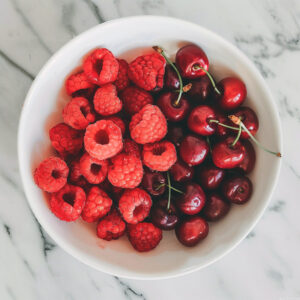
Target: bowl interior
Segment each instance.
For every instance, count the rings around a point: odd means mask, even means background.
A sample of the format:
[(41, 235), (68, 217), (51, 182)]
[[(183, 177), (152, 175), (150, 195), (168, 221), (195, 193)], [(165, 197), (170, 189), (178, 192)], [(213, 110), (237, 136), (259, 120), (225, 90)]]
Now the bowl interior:
[(125, 237), (113, 242), (106, 242), (97, 238), (94, 225), (86, 224), (80, 220), (74, 223), (68, 223), (58, 220), (48, 209), (46, 197), (33, 182), (32, 173), (37, 164), (51, 153), (48, 132), (49, 128), (61, 120), (61, 109), (69, 99), (63, 90), (63, 84), (66, 76), (76, 67), (80, 65), (83, 56), (95, 47), (107, 47), (116, 55), (130, 60), (135, 56), (151, 49), (152, 45), (162, 45), (170, 55), (174, 55), (179, 46), (191, 42), (201, 45), (209, 57), (212, 72), (218, 79), (234, 74), (242, 79), (247, 84), (248, 98), (245, 104), (253, 108), (256, 112), (260, 121), (260, 127), (257, 137), (269, 148), (280, 150), (280, 131), (277, 114), (269, 92), (261, 76), (248, 59), (236, 48), (218, 36), (194, 24), (174, 19), (161, 17), (133, 17), (109, 22), (95, 27), (74, 39), (54, 55), (42, 70), (29, 91), (22, 114), (19, 130), (19, 159), (21, 173), (26, 194), (31, 207), (39, 221), (52, 238), (65, 250), (83, 262), (99, 270), (124, 277), (141, 278), (158, 278), (174, 276), (198, 269), (215, 261), (234, 247), (252, 228), (266, 206), (276, 180), (280, 164), (279, 159), (257, 149), (257, 163), (254, 171), (250, 176), (254, 186), (252, 200), (244, 206), (233, 206), (228, 216), (220, 222), (211, 225), (208, 238), (194, 248), (183, 247), (176, 239), (174, 232), (163, 232), (164, 237), (160, 245), (153, 251), (142, 254), (135, 252)]

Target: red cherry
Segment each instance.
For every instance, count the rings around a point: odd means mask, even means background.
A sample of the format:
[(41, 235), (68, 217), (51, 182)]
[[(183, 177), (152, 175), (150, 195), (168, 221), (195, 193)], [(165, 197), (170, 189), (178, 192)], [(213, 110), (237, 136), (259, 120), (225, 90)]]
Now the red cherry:
[(179, 210), (183, 213), (189, 215), (194, 215), (200, 212), (204, 206), (205, 204), (206, 199), (205, 194), (202, 189), (198, 184), (192, 183), (187, 183), (185, 186), (185, 190), (182, 196), (178, 197), (176, 201), (176, 204)]
[(141, 183), (142, 187), (152, 195), (155, 196), (162, 195), (165, 191), (166, 178), (165, 177), (162, 173), (157, 172), (153, 172), (147, 169), (146, 169)]
[(203, 138), (194, 136), (192, 135), (188, 135), (183, 139), (179, 149), (180, 155), (182, 160), (191, 166), (197, 165), (203, 162), (209, 152), (209, 147), (207, 142)]
[(223, 183), (222, 186), (222, 191), (224, 196), (231, 202), (237, 204), (243, 204), (247, 202), (250, 198), (252, 193), (252, 184), (249, 178), (244, 176), (235, 176), (231, 178), (230, 178)]
[(241, 170), (246, 174), (250, 173), (253, 169), (255, 165), (256, 159), (256, 154), (253, 146), (250, 141), (246, 140), (242, 141), (242, 143), (245, 148), (245, 156), (243, 160), (237, 167), (237, 168)]
[(204, 166), (200, 166), (197, 173), (197, 177), (196, 177), (199, 183), (204, 189), (209, 190), (217, 189), (223, 180), (225, 175), (225, 170), (217, 167), (213, 165), (208, 165)]
[(236, 137), (228, 136), (214, 145), (212, 149), (212, 158), (213, 162), (217, 167), (225, 169), (230, 169), (235, 167), (240, 164), (243, 160), (245, 156), (245, 149), (241, 142), (237, 141), (237, 142), (233, 147), (232, 144)]
[(167, 139), (178, 147), (179, 147), (181, 142), (183, 139), (185, 135), (185, 130), (184, 130), (182, 125), (172, 124), (171, 123), (168, 127), (168, 132), (166, 137)]
[[(221, 123), (227, 125), (232, 126), (232, 124), (228, 118), (229, 117), (226, 117), (224, 113), (219, 110), (215, 110), (216, 116), (216, 120), (217, 120)], [(216, 135), (221, 136), (223, 137), (229, 135), (233, 131), (223, 126), (216, 124), (216, 132), (215, 130)]]
[(206, 204), (202, 211), (202, 214), (204, 218), (208, 221), (215, 221), (219, 220), (225, 216), (229, 211), (230, 207), (230, 204), (223, 199), (218, 193), (214, 192), (208, 196)]
[(208, 76), (203, 76), (198, 79), (192, 81), (192, 86), (190, 90), (188, 91), (188, 95), (193, 101), (197, 101), (198, 103), (203, 102), (207, 99), (208, 99), (212, 92), (212, 90), (213, 90), (211, 81)]
[(176, 54), (176, 64), (181, 74), (185, 78), (194, 79), (202, 76), (206, 73), (201, 68), (205, 69), (207, 71), (209, 66), (209, 62), (207, 57), (204, 51), (199, 46), (192, 44), (183, 47), (178, 50)]
[(174, 181), (180, 182), (184, 182), (188, 181), (192, 179), (194, 175), (194, 168), (188, 165), (184, 162), (180, 160), (176, 160), (178, 161), (171, 167), (170, 172), (171, 175)]
[(188, 125), (189, 129), (198, 134), (206, 136), (214, 134), (216, 127), (215, 123), (211, 123), (208, 121), (216, 119), (216, 115), (214, 110), (210, 107), (205, 105), (201, 105), (194, 108), (191, 112), (188, 118)]
[(224, 110), (229, 111), (234, 109), (241, 105), (245, 99), (247, 94), (246, 86), (245, 85), (240, 79), (233, 77), (228, 77), (223, 79), (218, 83), (218, 87), (221, 92), (221, 96), (219, 98), (219, 106)]
[(167, 64), (165, 69), (164, 82), (164, 88), (171, 90), (177, 90), (180, 88), (180, 84), (178, 76), (175, 71), (173, 67), (171, 65)]
[(184, 220), (177, 226), (175, 230), (177, 239), (184, 245), (190, 247), (194, 246), (197, 244), (207, 236), (209, 231), (209, 226), (207, 222), (202, 218), (199, 216), (190, 216)]

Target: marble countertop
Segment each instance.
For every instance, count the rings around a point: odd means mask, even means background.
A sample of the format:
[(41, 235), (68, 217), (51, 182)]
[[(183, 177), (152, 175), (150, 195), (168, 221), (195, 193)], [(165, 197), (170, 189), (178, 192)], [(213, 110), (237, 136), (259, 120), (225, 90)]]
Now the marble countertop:
[[(156, 299), (263, 299), (300, 300), (300, 220), (299, 216), (300, 204), (300, 162), (299, 158), (300, 148), (299, 135), (300, 127), (299, 77), (300, 61), (300, 0), (210, 0), (59, 0), (0, 0), (0, 7), (0, 200), (0, 300), (67, 299)], [(114, 18), (142, 14), (167, 15), (195, 22), (216, 32), (230, 41), (243, 51), (256, 65), (269, 85), (280, 113), (284, 140), (283, 163), (278, 184), (269, 207), (256, 227), (238, 247), (224, 258), (211, 266), (192, 274), (174, 279), (158, 281), (144, 281), (128, 280), (107, 275), (89, 268), (68, 255), (51, 240), (35, 219), (28, 205), (23, 192), (18, 169), (16, 137), (19, 116), (25, 95), (38, 71), (53, 53), (73, 37), (95, 25)]]

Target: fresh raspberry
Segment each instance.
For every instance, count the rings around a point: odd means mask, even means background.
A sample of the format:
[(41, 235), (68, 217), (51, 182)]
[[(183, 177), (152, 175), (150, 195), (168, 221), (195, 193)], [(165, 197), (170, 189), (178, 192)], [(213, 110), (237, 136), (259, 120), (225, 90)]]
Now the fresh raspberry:
[(106, 117), (105, 120), (110, 120), (114, 122), (121, 130), (122, 135), (124, 135), (126, 130), (126, 127), (124, 121), (118, 117), (114, 116), (108, 116), (110, 117)]
[(65, 156), (71, 154), (77, 154), (81, 149), (83, 145), (83, 131), (80, 131), (73, 128), (63, 123), (59, 123), (50, 129), (49, 134), (50, 139), (53, 147), (63, 156)]
[(125, 222), (122, 219), (116, 209), (114, 209), (110, 214), (105, 217), (98, 223), (97, 230), (97, 236), (102, 239), (109, 241), (113, 239), (117, 239), (122, 236), (125, 232), (126, 226)]
[(88, 81), (86, 74), (83, 72), (79, 72), (81, 73), (74, 74), (70, 76), (66, 79), (65, 85), (66, 91), (69, 95), (73, 95), (76, 92), (92, 89), (94, 86), (95, 85)]
[(148, 144), (144, 145), (142, 155), (143, 159), (143, 163), (152, 170), (159, 171), (163, 172), (169, 170), (171, 167), (177, 160), (176, 148), (175, 147), (171, 142), (167, 141), (164, 141), (153, 144)]
[(153, 249), (158, 245), (162, 238), (162, 230), (156, 227), (151, 223), (147, 223), (145, 222), (143, 223), (139, 223), (130, 227), (128, 231), (128, 236), (129, 240), (134, 248), (138, 251), (140, 252), (144, 252), (149, 251)]
[(57, 157), (50, 157), (41, 162), (34, 172), (34, 178), (35, 182), (39, 187), (41, 189), (48, 192), (56, 192), (62, 188), (67, 182), (68, 172), (69, 174), (69, 169), (66, 163), (61, 159)]
[(119, 63), (113, 55), (108, 49), (104, 48), (98, 48), (93, 51), (84, 61), (83, 65), (83, 69), (89, 81), (95, 84), (99, 85), (103, 85), (114, 81), (117, 79), (119, 68)]
[(71, 183), (77, 186), (84, 188), (87, 186), (88, 186), (88, 182), (81, 172), (80, 169), (80, 160), (81, 159), (77, 158), (73, 160), (70, 165), (70, 170), (69, 179), (70, 183)]
[(140, 159), (134, 155), (124, 154), (126, 153), (122, 153), (110, 159), (112, 164), (109, 166), (108, 173), (108, 179), (112, 185), (123, 188), (133, 188), (139, 185), (142, 179), (143, 175), (143, 168), (142, 163)]
[(83, 189), (77, 186), (67, 184), (57, 192), (52, 194), (50, 200), (50, 208), (53, 213), (57, 217), (62, 220), (68, 222), (75, 221), (80, 215), (83, 209), (86, 199), (86, 195)]
[(118, 92), (119, 92), (125, 89), (130, 83), (128, 75), (128, 63), (123, 59), (117, 59), (117, 60), (119, 64), (119, 70), (118, 74), (117, 79), (114, 83), (116, 87)]
[(115, 114), (119, 112), (122, 108), (122, 103), (120, 99), (118, 98), (117, 93), (116, 87), (112, 84), (107, 84), (103, 86), (98, 88), (94, 96), (94, 101), (93, 99), (95, 111), (99, 113), (99, 114), (103, 116), (107, 116)]
[(136, 224), (144, 220), (149, 214), (152, 205), (152, 201), (150, 196), (145, 190), (138, 188), (133, 189), (126, 189), (119, 201), (119, 210), (123, 218), (127, 223), (132, 224)]
[(140, 111), (145, 105), (149, 104), (153, 104), (153, 98), (150, 93), (138, 87), (133, 86), (129, 86), (131, 87), (128, 87), (123, 91), (121, 95), (121, 99), (123, 100), (124, 106), (125, 111), (131, 115), (133, 115)]
[(137, 143), (130, 139), (125, 139), (124, 141), (123, 152), (127, 154), (133, 155), (139, 158), (141, 157), (141, 153), (139, 145)]
[(156, 88), (160, 88), (163, 86), (163, 82), (166, 62), (162, 55), (155, 53), (150, 54), (137, 57), (134, 61), (129, 64), (129, 68), (128, 73), (129, 77), (135, 84), (143, 89), (148, 91), (152, 90)]
[(87, 152), (81, 157), (80, 162), (80, 171), (85, 178), (86, 178), (88, 182), (94, 184), (98, 184), (104, 181), (106, 177), (108, 170), (108, 164), (107, 160), (99, 160), (90, 156)]
[(85, 149), (91, 156), (96, 158), (100, 160), (103, 160), (114, 156), (122, 150), (123, 146), (121, 129), (111, 120), (100, 120), (95, 123), (88, 126), (85, 133), (84, 140)]
[(75, 97), (64, 107), (63, 112), (63, 116), (64, 122), (75, 129), (82, 130), (86, 128), (89, 124), (94, 122), (95, 120), (95, 115), (92, 110), (92, 106), (91, 105), (87, 99), (82, 97)]
[(158, 106), (148, 104), (142, 108), (139, 112), (132, 117), (129, 127), (132, 139), (136, 142), (140, 144), (153, 143), (159, 141), (166, 135), (167, 131), (167, 122), (165, 117), (161, 111)]
[(113, 203), (111, 198), (102, 190), (99, 187), (95, 186), (90, 189), (90, 190), (87, 196), (86, 204), (85, 205), (82, 212), (82, 219), (87, 222), (91, 223), (96, 221), (103, 217), (110, 211), (112, 204)]

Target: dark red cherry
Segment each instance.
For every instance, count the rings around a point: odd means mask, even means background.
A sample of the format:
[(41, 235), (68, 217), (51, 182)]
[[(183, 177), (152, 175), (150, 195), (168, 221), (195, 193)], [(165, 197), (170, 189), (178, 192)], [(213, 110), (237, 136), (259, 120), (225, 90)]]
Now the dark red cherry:
[(201, 187), (198, 184), (194, 183), (188, 183), (185, 185), (185, 189), (182, 195), (176, 199), (176, 205), (181, 212), (188, 215), (194, 215), (200, 212), (204, 206), (205, 204), (206, 199), (205, 194)]
[(157, 101), (157, 105), (159, 106), (161, 110), (169, 121), (176, 122), (183, 120), (187, 115), (189, 111), (190, 107), (189, 103), (185, 97), (181, 95), (181, 99), (177, 105), (175, 103), (179, 94), (176, 92), (167, 92), (160, 95)]
[(166, 178), (165, 177), (162, 173), (157, 172), (153, 172), (147, 169), (144, 174), (142, 181), (142, 187), (152, 195), (155, 196), (162, 195), (165, 191)]
[(198, 78), (206, 74), (201, 68), (203, 68), (207, 71), (209, 66), (209, 62), (207, 57), (203, 49), (198, 46), (193, 44), (189, 44), (179, 49), (176, 54), (176, 64), (183, 78), (193, 79)]
[(166, 137), (167, 139), (168, 140), (174, 144), (178, 147), (179, 147), (181, 142), (183, 139), (185, 135), (185, 130), (184, 130), (182, 125), (172, 124), (171, 123), (168, 127), (168, 132)]
[(185, 219), (180, 223), (178, 225), (175, 230), (177, 239), (184, 245), (190, 247), (194, 246), (197, 244), (207, 236), (209, 231), (209, 226), (207, 222), (202, 218), (199, 216), (190, 216)]
[(173, 67), (171, 65), (167, 64), (165, 69), (164, 82), (164, 88), (171, 90), (177, 90), (180, 88), (180, 84), (178, 76), (175, 71)]
[(213, 162), (217, 167), (225, 169), (230, 169), (235, 167), (239, 165), (243, 160), (245, 156), (245, 149), (242, 143), (239, 140), (233, 147), (232, 144), (235, 139), (235, 137), (229, 136), (223, 139), (215, 144), (212, 149), (212, 158)]
[(187, 135), (182, 141), (179, 150), (181, 159), (188, 164), (192, 166), (197, 165), (203, 162), (209, 152), (209, 148), (208, 144), (205, 139), (191, 135)]
[(188, 91), (188, 95), (193, 101), (201, 103), (208, 99), (212, 92), (212, 85), (211, 81), (207, 75), (205, 75), (195, 80), (191, 81), (192, 85), (191, 89)]
[(219, 220), (225, 216), (229, 211), (230, 207), (230, 203), (229, 203), (222, 198), (218, 193), (214, 192), (209, 195), (208, 195), (206, 204), (202, 211), (202, 214), (204, 218), (208, 221), (215, 221)]
[(184, 182), (188, 181), (192, 179), (194, 175), (194, 168), (190, 166), (184, 162), (180, 160), (176, 160), (178, 161), (171, 167), (170, 172), (171, 175), (174, 181), (180, 182)]
[(238, 204), (243, 204), (247, 202), (250, 198), (252, 193), (252, 184), (249, 178), (244, 176), (235, 176), (231, 178), (230, 178), (223, 182), (222, 187), (222, 192), (226, 199), (233, 203)]
[(170, 203), (170, 205), (169, 209), (167, 209), (168, 201), (168, 199), (162, 199), (157, 202), (154, 205), (151, 211), (151, 220), (154, 225), (163, 230), (170, 230), (174, 229), (179, 220), (177, 210), (174, 204)]
[(221, 95), (218, 98), (218, 103), (221, 108), (226, 111), (229, 111), (235, 109), (241, 105), (244, 101), (247, 95), (247, 92), (245, 84), (239, 79), (234, 77), (228, 77), (223, 79), (219, 82), (217, 86), (220, 91), (221, 91)]
[[(226, 125), (233, 126), (232, 122), (226, 117), (224, 113), (219, 110), (215, 110), (216, 116), (216, 120), (217, 120), (221, 123)], [(228, 135), (233, 132), (232, 131), (232, 130), (220, 125), (216, 124), (216, 132), (215, 130), (216, 135), (223, 137)]]
[(203, 166), (200, 166), (197, 172), (196, 180), (204, 189), (209, 190), (217, 189), (220, 185), (225, 175), (225, 170), (217, 167), (213, 165), (207, 165)]
[(242, 143), (245, 148), (245, 156), (243, 160), (237, 167), (240, 170), (246, 174), (250, 173), (253, 169), (255, 165), (256, 159), (256, 154), (253, 146), (251, 142), (247, 140), (243, 140)]
[(191, 112), (188, 118), (188, 125), (189, 129), (198, 134), (206, 136), (214, 134), (214, 133), (216, 129), (216, 123), (212, 123), (208, 122), (211, 120), (215, 120), (216, 119), (216, 115), (214, 110), (210, 107), (205, 105), (201, 105), (196, 107), (191, 111)]

